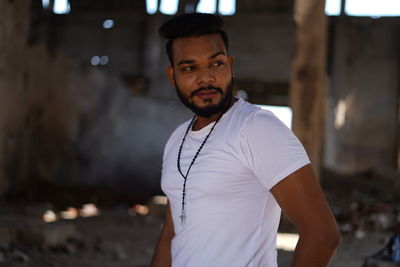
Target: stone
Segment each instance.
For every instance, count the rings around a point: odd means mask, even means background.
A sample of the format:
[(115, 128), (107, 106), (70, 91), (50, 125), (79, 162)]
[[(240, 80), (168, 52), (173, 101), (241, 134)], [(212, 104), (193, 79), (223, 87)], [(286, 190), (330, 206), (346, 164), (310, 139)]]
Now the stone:
[(30, 260), (29, 256), (22, 252), (18, 250), (15, 250), (11, 252), (10, 257), (10, 261), (17, 262), (25, 263), (29, 261)]
[(75, 225), (67, 223), (55, 223), (34, 225), (30, 225), (26, 227), (18, 229), (18, 239), (22, 244), (33, 247), (37, 247), (47, 249), (56, 247), (65, 246), (70, 238), (78, 239), (79, 236), (76, 229)]
[(4, 263), (6, 261), (4, 252), (0, 251), (0, 263)]
[(127, 255), (126, 251), (122, 245), (118, 243), (115, 243), (113, 249), (112, 254), (114, 259), (118, 261), (123, 261), (128, 259), (128, 255)]

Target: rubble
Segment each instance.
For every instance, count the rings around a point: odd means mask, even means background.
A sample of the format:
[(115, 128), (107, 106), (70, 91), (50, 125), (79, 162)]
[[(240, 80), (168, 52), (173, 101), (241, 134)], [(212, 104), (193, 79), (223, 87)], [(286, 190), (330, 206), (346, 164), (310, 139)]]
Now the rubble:
[(30, 259), (28, 255), (23, 252), (19, 250), (13, 249), (15, 250), (11, 250), (1, 251), (0, 249), (0, 263), (26, 263), (30, 261)]
[(72, 238), (79, 239), (79, 236), (76, 230), (75, 225), (69, 223), (57, 222), (49, 224), (40, 223), (33, 225), (26, 225), (26, 227), (20, 228), (18, 230), (17, 236), (18, 242), (26, 246), (34, 246), (38, 247), (42, 249), (50, 249), (54, 247), (66, 246), (68, 239)]
[(366, 199), (355, 201), (349, 205), (345, 203), (341, 203), (339, 207), (335, 206), (334, 209), (340, 230), (345, 234), (351, 234), (358, 238), (362, 238), (364, 235), (363, 233), (367, 234), (373, 232), (393, 232), (398, 231), (400, 223), (398, 219), (400, 215), (399, 208), (400, 210), (400, 204), (379, 202), (370, 202)]
[(387, 262), (383, 261), (373, 261), (366, 263), (361, 267), (397, 267), (400, 266), (396, 263)]

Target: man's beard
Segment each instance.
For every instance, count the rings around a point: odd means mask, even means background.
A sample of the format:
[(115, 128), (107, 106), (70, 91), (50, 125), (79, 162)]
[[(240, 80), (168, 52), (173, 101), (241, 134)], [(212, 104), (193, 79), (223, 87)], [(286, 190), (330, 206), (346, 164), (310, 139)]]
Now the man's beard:
[[(228, 83), (225, 94), (221, 88), (212, 86), (201, 87), (192, 92), (190, 96), (185, 96), (179, 88), (175, 81), (175, 87), (179, 98), (183, 104), (191, 110), (197, 115), (202, 117), (209, 118), (214, 115), (225, 111), (229, 106), (231, 102), (233, 95), (233, 78), (230, 79), (232, 80)], [(211, 105), (204, 107), (200, 107), (196, 106), (193, 102), (189, 102), (189, 98), (193, 97), (196, 94), (204, 90), (214, 90), (218, 93), (222, 95), (222, 98), (218, 104)], [(205, 100), (206, 102), (211, 100)]]

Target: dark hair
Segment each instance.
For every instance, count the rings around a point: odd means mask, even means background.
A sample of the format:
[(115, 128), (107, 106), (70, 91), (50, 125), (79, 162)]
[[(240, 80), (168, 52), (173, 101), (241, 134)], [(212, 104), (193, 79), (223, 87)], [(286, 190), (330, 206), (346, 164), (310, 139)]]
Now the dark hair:
[(166, 52), (170, 61), (171, 65), (173, 65), (173, 61), (172, 44), (174, 39), (178, 38), (191, 37), (195, 37), (208, 34), (219, 33), (224, 43), (226, 50), (228, 50), (229, 45), (229, 41), (228, 37), (226, 33), (223, 29), (223, 21), (221, 17), (217, 15), (212, 14), (198, 13), (192, 13), (186, 14), (179, 15), (169, 20), (165, 23), (159, 28), (159, 34), (168, 40), (166, 44)]

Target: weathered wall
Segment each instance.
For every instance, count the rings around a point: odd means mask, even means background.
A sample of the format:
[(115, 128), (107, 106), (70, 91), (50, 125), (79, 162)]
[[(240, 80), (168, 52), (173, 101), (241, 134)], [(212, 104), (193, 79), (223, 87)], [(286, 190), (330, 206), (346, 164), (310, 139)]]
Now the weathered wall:
[(29, 7), (22, 1), (6, 2), (2, 1), (0, 23), (1, 42), (0, 63), (0, 128), (0, 195), (9, 192), (14, 193), (31, 189), (38, 180), (63, 185), (93, 185), (135, 192), (156, 190), (159, 186), (162, 150), (165, 142), (176, 125), (189, 117), (189, 113), (175, 100), (164, 101), (154, 98), (138, 96), (128, 89), (118, 76), (100, 69), (94, 68), (56, 49), (51, 54), (45, 45), (39, 42), (31, 46), (27, 46)]
[[(60, 22), (46, 27), (58, 27), (50, 31), (57, 36), (53, 38), (57, 46), (79, 57), (85, 62), (90, 62), (90, 58), (95, 55), (106, 55), (110, 56), (110, 62), (105, 68), (109, 71), (120, 74), (128, 74), (143, 75), (151, 85), (147, 92), (153, 97), (175, 98), (175, 92), (169, 89), (165, 90), (168, 85), (166, 81), (165, 68), (168, 64), (164, 48), (164, 41), (158, 35), (158, 26), (171, 17), (158, 14), (150, 16), (145, 14), (136, 13), (132, 15), (126, 14), (115, 14), (111, 12), (106, 16), (102, 13), (93, 11), (85, 14), (73, 14), (63, 19), (56, 19)], [(235, 58), (235, 77), (239, 80), (252, 80), (262, 82), (281, 82), (288, 83), (289, 79), (293, 40), (293, 24), (291, 14), (287, 13), (240, 14), (225, 17), (225, 26), (230, 37), (231, 53)], [(104, 19), (109, 17), (115, 19), (115, 26), (111, 29), (102, 29), (101, 24)]]
[(326, 128), (325, 151), (325, 163), (326, 167), (349, 173), (373, 169), (395, 169), (396, 161), (398, 130), (398, 103), (400, 80), (400, 36), (399, 27), (400, 23), (398, 19), (378, 19), (341, 17), (336, 19), (333, 40), (331, 70), (329, 86), (328, 109)]
[(291, 60), (292, 56), (294, 32), (293, 26), (293, 22), (291, 14), (278, 14), (242, 15), (238, 14), (237, 16), (227, 17), (225, 19), (226, 28), (230, 38), (231, 53), (235, 58), (235, 77), (238, 79), (251, 80), (263, 82), (289, 82)]
[[(42, 45), (31, 49), (29, 76), (29, 88), (32, 111), (29, 118), (32, 123), (30, 136), (36, 141), (30, 142), (29, 155), (29, 165), (30, 176), (66, 184), (83, 184), (100, 185), (131, 190), (140, 184), (149, 189), (155, 189), (159, 178), (163, 145), (176, 124), (185, 119), (178, 114), (187, 115), (179, 110), (180, 106), (169, 103), (133, 95), (116, 76), (90, 67), (59, 53), (50, 58)], [(39, 58), (44, 63), (38, 64)]]

